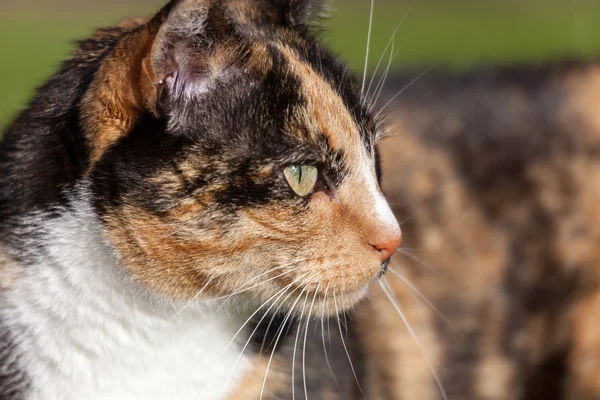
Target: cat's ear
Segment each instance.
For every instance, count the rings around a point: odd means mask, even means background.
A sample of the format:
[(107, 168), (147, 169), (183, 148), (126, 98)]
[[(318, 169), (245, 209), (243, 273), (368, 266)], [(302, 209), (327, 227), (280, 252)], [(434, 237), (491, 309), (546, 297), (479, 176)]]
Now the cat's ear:
[(253, 29), (260, 28), (266, 25), (270, 29), (277, 27), (310, 28), (325, 17), (327, 0), (228, 0), (228, 7), (233, 18), (239, 25), (247, 29)]
[(270, 0), (271, 2), (278, 3), (280, 7), (284, 7), (284, 13), (287, 13), (288, 23), (298, 26), (304, 26), (308, 27), (313, 25), (326, 17), (327, 1), (323, 0)]
[(158, 115), (168, 113), (173, 102), (200, 95), (210, 90), (228, 66), (223, 63), (233, 60), (237, 42), (236, 35), (250, 38), (263, 35), (271, 35), (280, 28), (289, 28), (298, 32), (311, 27), (313, 22), (321, 16), (324, 0), (175, 0), (166, 5), (147, 25), (148, 34), (153, 38), (147, 54), (142, 61), (142, 92), (147, 108)]
[(225, 37), (230, 29), (225, 17), (225, 11), (221, 2), (210, 0), (177, 0), (169, 3), (147, 24), (147, 28), (153, 39), (148, 52), (142, 61), (141, 69), (142, 75), (142, 91), (146, 105), (151, 111), (157, 114), (168, 111), (169, 104), (180, 99), (197, 95), (209, 90), (210, 84), (218, 74), (221, 67), (215, 60), (214, 43)]
[(91, 152), (90, 165), (99, 160), (107, 149), (128, 133), (143, 114), (149, 111), (157, 116), (167, 116), (171, 111), (168, 107), (183, 96), (196, 95), (209, 88), (219, 67), (229, 60), (215, 53), (214, 43), (230, 36), (228, 25), (224, 20), (223, 0), (177, 0), (169, 3), (150, 20), (129, 20), (116, 28), (98, 31), (94, 37), (83, 44), (80, 53), (82, 57), (97, 53), (98, 46), (113, 42), (113, 48), (103, 59), (80, 104), (82, 123)]

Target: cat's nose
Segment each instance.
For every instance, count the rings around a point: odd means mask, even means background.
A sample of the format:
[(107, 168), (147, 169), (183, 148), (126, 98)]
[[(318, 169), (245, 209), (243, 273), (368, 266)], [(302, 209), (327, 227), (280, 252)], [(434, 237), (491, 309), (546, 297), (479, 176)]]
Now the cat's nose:
[(373, 244), (370, 245), (379, 252), (379, 257), (381, 262), (388, 260), (397, 250), (401, 244), (402, 238), (401, 232), (399, 228), (398, 228), (384, 234)]

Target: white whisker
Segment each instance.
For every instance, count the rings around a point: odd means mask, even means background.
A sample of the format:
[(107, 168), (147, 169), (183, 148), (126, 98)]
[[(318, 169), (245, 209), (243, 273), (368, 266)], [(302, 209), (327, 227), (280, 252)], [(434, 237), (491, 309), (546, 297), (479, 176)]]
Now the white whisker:
[[(343, 321), (343, 325), (345, 333), (345, 338), (347, 342), (348, 336), (348, 330), (347, 313), (345, 312), (342, 313)], [(345, 309), (343, 302), (342, 303), (342, 307)]]
[(309, 324), (317, 294), (320, 287), (320, 283), (316, 289), (313, 298), (306, 320), (306, 326), (303, 347), (302, 363), (303, 365), (303, 380), (305, 396), (305, 400), (308, 400), (307, 384), (306, 377), (306, 347), (308, 332)]
[(235, 334), (222, 352), (223, 355), (225, 352), (233, 342), (237, 336), (244, 328), (255, 315), (266, 305), (274, 298), (281, 294), (282, 295), (284, 294), (286, 290), (298, 281), (306, 277), (309, 273), (308, 272), (303, 275), (297, 278), (292, 282), (269, 298), (259, 307), (253, 312)]
[[(277, 303), (281, 299), (280, 295), (273, 303), (265, 312), (261, 318), (256, 325), (256, 326), (249, 336), (249, 337), (242, 349), (233, 366), (223, 386), (226, 387), (232, 375), (242, 356), (249, 344), (259, 327), (262, 322), (267, 316), (269, 312)], [(278, 307), (278, 309), (282, 306), (287, 299), (292, 296), (295, 291), (300, 288), (297, 288), (287, 294), (285, 298)], [(285, 287), (286, 291), (282, 294), (283, 296), (294, 282)], [(273, 318), (271, 318), (272, 323)], [(264, 346), (264, 339), (263, 344)], [(261, 350), (262, 352), (262, 345)], [(267, 330), (268, 333), (268, 327)]]
[(373, 95), (371, 98), (370, 103), (369, 111), (372, 111), (376, 105), (383, 90), (393, 61), (397, 55), (403, 47), (406, 41), (406, 40), (402, 43), (400, 47), (394, 52), (395, 44), (395, 39), (392, 43), (392, 47), (390, 51), (390, 56), (388, 60), (388, 63), (374, 90)]
[(406, 285), (423, 301), (450, 327), (450, 329), (457, 333), (456, 329), (453, 326), (446, 316), (424, 295), (406, 278), (397, 271), (391, 267), (387, 268), (391, 273), (402, 281)]
[(415, 215), (414, 214), (412, 215), (408, 217), (407, 217), (401, 221), (400, 220), (399, 225), (402, 225), (411, 220), (415, 218)]
[[(402, 24), (407, 17), (413, 7), (418, 0), (413, 0), (409, 7), (406, 11), (402, 18), (393, 31), (391, 36), (386, 45), (375, 69), (371, 79), (367, 90), (366, 95), (367, 97), (370, 92), (371, 87), (377, 72), (385, 54), (390, 45), (395, 39), (395, 37)], [(393, 50), (390, 53), (391, 56), (393, 54)], [(389, 69), (389, 63), (388, 66)]]
[[(325, 308), (328, 296), (329, 284), (326, 290), (323, 303), (322, 317), (321, 320), (321, 328), (322, 332), (321, 333), (324, 353), (327, 365), (332, 376), (335, 384), (339, 392), (341, 392), (341, 388), (336, 378), (328, 356), (327, 351), (325, 339), (325, 326), (324, 321), (326, 313)], [(331, 339), (329, 330), (328, 335), (329, 339)], [(328, 319), (328, 325), (329, 323), (329, 317)], [(331, 340), (330, 345), (331, 347)]]
[(399, 27), (398, 25), (395, 30), (393, 32), (391, 37), (383, 51), (377, 64), (375, 68), (371, 78), (365, 94), (365, 98), (368, 98), (376, 75), (387, 51), (391, 43), (392, 48), (390, 51), (390, 59), (394, 53), (393, 50), (393, 44), (395, 40), (395, 35)]
[(374, 0), (371, 0), (371, 5), (369, 21), (369, 25), (367, 42), (366, 51), (366, 56), (364, 68), (363, 78), (361, 90), (361, 96), (363, 96), (366, 82), (367, 71), (368, 69), (369, 55), (371, 38), (374, 10)]
[(296, 305), (302, 296), (305, 290), (305, 288), (300, 294), (290, 309), (285, 318), (280, 329), (278, 334), (269, 359), (266, 370), (263, 382), (259, 399), (262, 400), (269, 370), (274, 354), (282, 334), (285, 326), (291, 315)]
[(196, 294), (193, 298), (189, 301), (177, 312), (173, 315), (170, 319), (171, 322), (188, 308), (200, 295), (210, 284), (213, 280), (212, 276), (206, 283)]
[(434, 68), (440, 63), (438, 62), (437, 62), (422, 73), (419, 75), (408, 84), (391, 98), (380, 110), (376, 115), (376, 119), (380, 117), (382, 112), (399, 96), (421, 78)]
[(404, 249), (400, 248), (398, 249), (397, 249), (396, 253), (402, 254), (408, 257), (424, 267), (430, 271), (433, 272), (435, 271), (435, 268), (430, 265), (422, 260), (418, 257), (410, 253)]
[[(232, 293), (222, 296), (209, 299), (212, 300), (225, 300), (242, 293), (246, 292), (263, 285), (283, 276), (287, 275), (296, 271), (301, 267), (297, 267), (290, 270), (284, 272), (252, 286), (241, 290), (238, 290)], [(257, 278), (258, 278), (276, 270), (290, 266), (306, 260), (300, 260), (293, 263), (283, 266), (274, 268), (258, 276), (253, 278), (249, 281), (243, 284), (242, 286), (246, 285)]]
[(423, 348), (419, 339), (402, 310), (393, 291), (384, 276), (378, 283), (398, 313), (404, 323), (422, 355), (426, 362), (428, 367), (432, 373), (437, 384), (439, 388), (441, 394), (444, 400), (448, 400), (446, 394), (442, 384), (440, 380)]
[(298, 322), (298, 327), (294, 345), (292, 361), (292, 373), (291, 377), (292, 387), (292, 399), (295, 400), (295, 378), (296, 356), (298, 341), (301, 330), (301, 324), (303, 317), (304, 312), (308, 299), (308, 292), (306, 292), (305, 298), (302, 309), (300, 318)]
[(360, 384), (353, 364), (348, 350), (346, 345), (342, 331), (339, 315), (339, 311), (335, 294), (333, 291), (334, 302), (339, 331), (343, 347), (348, 359), (354, 378), (361, 393), (364, 399), (366, 397), (362, 389)]
[[(262, 353), (264, 349), (266, 342), (267, 335), (271, 328), (272, 323), (282, 307), (284, 306), (284, 302), (282, 302), (277, 308), (273, 314), (266, 329), (265, 333), (266, 333), (261, 344), (260, 352)], [(295, 291), (300, 288), (296, 288), (289, 296), (295, 292)], [(269, 344), (269, 346), (273, 343), (273, 339)]]

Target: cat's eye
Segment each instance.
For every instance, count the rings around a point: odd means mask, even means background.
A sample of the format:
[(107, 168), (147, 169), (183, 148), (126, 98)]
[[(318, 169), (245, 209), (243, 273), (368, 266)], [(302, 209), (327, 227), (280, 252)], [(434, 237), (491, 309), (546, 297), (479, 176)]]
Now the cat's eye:
[(314, 189), (318, 179), (318, 167), (311, 165), (299, 165), (296, 164), (287, 166), (284, 170), (285, 177), (293, 191), (299, 196), (304, 197), (310, 194)]

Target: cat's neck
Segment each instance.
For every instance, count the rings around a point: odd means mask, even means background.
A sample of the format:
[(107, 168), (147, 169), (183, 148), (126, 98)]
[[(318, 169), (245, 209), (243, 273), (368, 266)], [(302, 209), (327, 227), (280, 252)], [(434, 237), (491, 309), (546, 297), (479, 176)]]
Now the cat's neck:
[[(33, 392), (32, 399), (60, 398), (61, 394), (74, 393), (69, 398), (115, 398), (121, 399), (132, 398), (132, 393), (141, 398), (219, 398), (218, 393), (232, 385), (248, 366), (249, 358), (244, 354), (232, 371), (247, 335), (243, 332), (237, 340), (228, 345), (248, 314), (233, 307), (226, 309), (215, 303), (176, 304), (153, 297), (128, 277), (111, 247), (103, 238), (100, 225), (84, 196), (58, 218), (46, 220), (38, 214), (30, 223), (40, 226), (42, 233), (30, 242), (36, 256), (35, 261), (24, 267), (11, 265), (13, 278), (3, 311), (7, 320), (20, 322), (13, 329), (21, 356), (22, 367), (32, 381)], [(35, 392), (38, 385), (44, 392)]]

